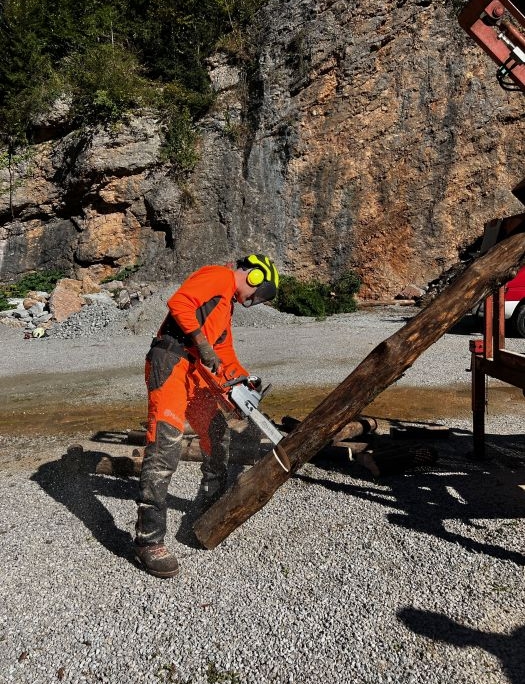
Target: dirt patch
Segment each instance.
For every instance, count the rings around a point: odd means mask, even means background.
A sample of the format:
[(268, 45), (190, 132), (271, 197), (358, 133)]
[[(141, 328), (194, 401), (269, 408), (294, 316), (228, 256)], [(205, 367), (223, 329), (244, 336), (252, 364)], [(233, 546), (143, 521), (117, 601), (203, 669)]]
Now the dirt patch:
[[(0, 433), (7, 436), (60, 436), (139, 429), (146, 419), (147, 405), (145, 393), (139, 398), (125, 401), (112, 399), (105, 390), (106, 376), (78, 373), (73, 377), (58, 376), (58, 380), (51, 384), (42, 378), (34, 380), (26, 392), (14, 382), (10, 387), (3, 381), (4, 391), (0, 400)], [(434, 421), (460, 417), (467, 418), (471, 415), (470, 385), (453, 385), (438, 388), (399, 386), (390, 387), (375, 399), (362, 413), (389, 421)], [(302, 419), (326, 397), (333, 387), (305, 386), (283, 390), (274, 390), (264, 398), (260, 408), (278, 423), (285, 414)], [(490, 387), (488, 394), (490, 413), (525, 416), (525, 401), (520, 389), (509, 386)]]
[[(396, 386), (388, 388), (375, 399), (362, 413), (386, 420), (416, 421), (445, 420), (449, 418), (468, 418), (471, 414), (471, 385), (458, 384), (439, 387), (422, 387)], [(277, 420), (287, 414), (302, 419), (328, 395), (333, 388), (305, 386), (283, 391), (272, 392), (264, 401), (264, 411)], [(495, 386), (488, 389), (488, 408), (491, 414), (510, 414), (525, 417), (525, 400), (520, 389), (509, 386)]]

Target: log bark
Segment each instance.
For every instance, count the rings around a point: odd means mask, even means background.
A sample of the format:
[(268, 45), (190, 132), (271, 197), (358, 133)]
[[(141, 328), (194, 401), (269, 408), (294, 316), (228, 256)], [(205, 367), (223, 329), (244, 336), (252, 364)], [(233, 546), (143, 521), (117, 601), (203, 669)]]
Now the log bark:
[(367, 434), (371, 432), (375, 432), (377, 429), (377, 421), (373, 418), (361, 418), (358, 420), (347, 423), (337, 434), (332, 437), (332, 442), (333, 444), (347, 440), (350, 440), (358, 436)]
[(499, 243), (472, 264), (406, 325), (376, 347), (334, 391), (301, 422), (279, 445), (287, 454), (290, 466), (288, 471), (281, 466), (274, 450), (265, 456), (248, 471), (241, 474), (232, 487), (194, 523), (195, 534), (203, 546), (210, 549), (214, 548), (239, 526), (264, 506), (283, 483), (326, 444), (345, 425), (351, 421), (385, 389), (401, 377), (420, 355), (472, 309), (474, 305), (512, 277), (516, 267), (525, 261), (525, 233), (517, 233)]

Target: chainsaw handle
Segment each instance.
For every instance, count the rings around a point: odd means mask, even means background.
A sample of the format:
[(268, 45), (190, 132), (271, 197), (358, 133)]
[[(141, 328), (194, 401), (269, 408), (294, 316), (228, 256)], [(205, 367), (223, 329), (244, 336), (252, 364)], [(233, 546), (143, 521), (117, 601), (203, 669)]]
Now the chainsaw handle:
[(222, 387), (227, 388), (233, 387), (234, 386), (238, 384), (245, 384), (247, 383), (249, 379), (247, 376), (243, 375), (232, 379), (223, 384)]

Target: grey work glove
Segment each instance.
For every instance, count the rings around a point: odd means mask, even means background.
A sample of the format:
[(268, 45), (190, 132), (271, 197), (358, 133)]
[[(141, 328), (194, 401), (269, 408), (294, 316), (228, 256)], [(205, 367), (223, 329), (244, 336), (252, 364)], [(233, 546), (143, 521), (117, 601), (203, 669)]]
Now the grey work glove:
[(201, 360), (204, 366), (208, 367), (213, 373), (217, 372), (222, 363), (222, 362), (202, 332), (199, 330), (191, 335), (195, 343)]

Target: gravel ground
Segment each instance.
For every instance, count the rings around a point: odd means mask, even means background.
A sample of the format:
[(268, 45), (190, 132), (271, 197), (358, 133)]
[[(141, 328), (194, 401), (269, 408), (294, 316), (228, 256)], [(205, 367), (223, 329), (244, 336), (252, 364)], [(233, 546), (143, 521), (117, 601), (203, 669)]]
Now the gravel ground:
[[(472, 444), (469, 413), (446, 419), (453, 436), (439, 444), (440, 457), (437, 466), (374, 481), (359, 465), (309, 464), (279, 490), (268, 504), (212, 552), (196, 548), (191, 532), (199, 474), (199, 464), (182, 462), (170, 488), (168, 542), (181, 560), (181, 575), (175, 580), (159, 580), (145, 574), (132, 562), (131, 541), (135, 516), (136, 481), (90, 474), (102, 448), (80, 434), (90, 472), (74, 473), (64, 455), (67, 445), (58, 438), (2, 438), (2, 451), (15, 461), (20, 448), (35, 450), (34, 466), (0, 468), (0, 492), (3, 581), (0, 590), (0, 683), (82, 682), (275, 683), (524, 683), (525, 677), (524, 510), (523, 413), (512, 407), (487, 419), (492, 461), (478, 464), (466, 458)], [(415, 310), (395, 307), (369, 310), (320, 322), (302, 321), (260, 308), (238, 312), (235, 336), (238, 353), (247, 366), (278, 387), (309, 387), (338, 383), (384, 338), (396, 331)], [(51, 398), (60, 383), (74, 381), (84, 389), (95, 385), (101, 402), (142, 393), (142, 359), (162, 310), (153, 306), (107, 328), (65, 339), (20, 340), (20, 333), (1, 326), (0, 388), (14, 405), (26, 394)], [(441, 388), (468, 384), (468, 341), (476, 332), (472, 321), (466, 320), (429, 349), (399, 381), (401, 387)], [(523, 352), (524, 340), (509, 340), (509, 346)]]

